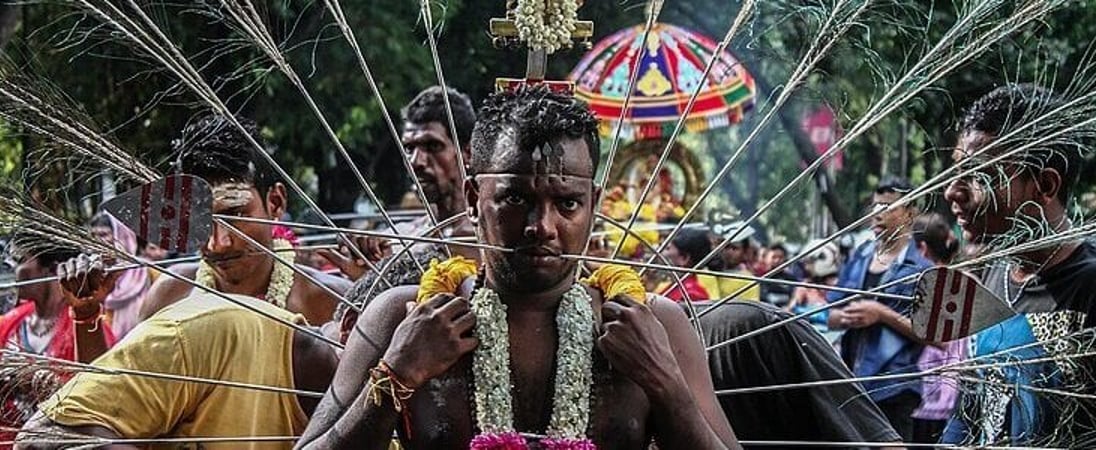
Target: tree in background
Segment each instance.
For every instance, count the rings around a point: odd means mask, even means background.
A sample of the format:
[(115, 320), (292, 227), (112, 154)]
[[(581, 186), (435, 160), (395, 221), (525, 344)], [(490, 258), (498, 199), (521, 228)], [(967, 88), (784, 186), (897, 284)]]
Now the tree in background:
[[(7, 35), (6, 55), (55, 83), (146, 162), (167, 171), (169, 142), (196, 112), (196, 99), (177, 85), (175, 79), (113, 35), (105, 34), (96, 21), (55, 3), (0, 7), (0, 44)], [(879, 175), (896, 172), (920, 182), (943, 169), (959, 107), (1006, 80), (1027, 81), (1057, 66), (1051, 78), (1069, 78), (1071, 66), (1095, 35), (1096, 12), (1079, 3), (1040, 25), (1006, 40), (878, 124), (845, 151), (845, 165), (823, 200), (840, 225), (860, 216), (862, 204)], [(802, 110), (822, 102), (833, 105), (843, 123), (862, 114), (881, 89), (879, 80), (891, 79), (956, 19), (956, 5), (922, 1), (911, 4), (881, 4), (831, 52), (801, 90), (721, 186), (724, 194), (707, 205), (730, 205), (747, 215), (783, 188), (814, 154), (798, 125)], [(229, 101), (229, 105), (262, 124), (264, 134), (276, 147), (273, 154), (328, 212), (351, 211), (361, 194), (349, 171), (295, 89), (256, 49), (218, 21), (217, 9), (166, 3), (148, 7), (165, 32)], [(409, 185), (396, 145), (354, 57), (320, 2), (295, 0), (266, 1), (265, 21), (355, 161), (385, 203), (397, 203)], [(417, 2), (343, 1), (342, 5), (375, 76), (388, 110), (398, 119), (397, 109), (423, 87), (437, 83)], [(486, 29), (489, 18), (502, 16), (504, 2), (453, 0), (433, 5), (441, 64), (448, 83), (470, 94), (476, 103), (491, 91), (496, 76), (520, 76), (524, 71), (524, 53), (493, 48)], [(812, 2), (760, 2), (754, 21), (736, 37), (734, 52), (759, 80), (757, 115), (795, 66), (817, 26), (819, 5)], [(739, 5), (713, 0), (666, 2), (659, 21), (690, 27), (717, 38), (729, 28)], [(630, 0), (617, 2), (587, 2), (579, 14), (594, 21), (597, 38), (643, 21), (643, 1)], [(800, 202), (787, 200), (761, 216), (762, 225), (775, 235), (804, 240), (809, 213)], [(724, 153), (756, 123), (750, 120), (733, 130), (709, 132), (704, 138), (710, 166), (715, 171), (729, 156)], [(584, 53), (579, 48), (554, 55), (549, 65), (549, 77), (562, 79)], [(31, 169), (14, 151), (28, 143), (8, 138), (0, 147), (4, 169)], [(97, 190), (97, 183), (59, 183), (76, 190), (67, 201), (71, 203)], [(794, 197), (814, 192), (807, 184)]]

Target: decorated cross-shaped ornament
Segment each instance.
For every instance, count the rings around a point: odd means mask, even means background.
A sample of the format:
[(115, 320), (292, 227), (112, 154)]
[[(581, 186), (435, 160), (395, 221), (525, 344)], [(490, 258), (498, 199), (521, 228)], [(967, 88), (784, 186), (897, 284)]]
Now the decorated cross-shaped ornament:
[[(519, 26), (527, 22), (526, 18), (532, 17), (533, 21), (545, 27), (554, 26), (547, 16), (549, 3), (556, 0), (508, 0), (506, 5), (507, 11), (506, 18), (491, 18), (489, 31), (496, 46), (502, 48), (513, 48), (523, 44), (527, 47), (526, 73), (524, 78), (496, 78), (496, 90), (501, 91), (513, 90), (524, 85), (544, 84), (554, 91), (569, 94), (573, 92), (573, 83), (566, 81), (546, 80), (547, 62), (549, 51), (543, 48), (538, 48), (538, 43), (524, 42), (520, 37)], [(593, 35), (593, 22), (575, 20), (569, 38), (588, 44)], [(582, 5), (582, 0), (575, 0), (576, 9)]]

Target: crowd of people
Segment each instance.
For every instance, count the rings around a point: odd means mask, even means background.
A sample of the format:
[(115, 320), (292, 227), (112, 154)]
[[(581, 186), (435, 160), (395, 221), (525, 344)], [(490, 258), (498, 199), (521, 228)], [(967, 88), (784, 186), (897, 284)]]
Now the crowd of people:
[[(1092, 358), (1082, 354), (1092, 337), (1096, 248), (1079, 235), (992, 261), (980, 273), (982, 283), (1019, 314), (958, 342), (929, 342), (915, 333), (910, 317), (917, 274), (966, 254), (994, 251), (1025, 220), (1033, 241), (1074, 227), (1068, 211), (1082, 158), (1092, 149), (1063, 139), (994, 162), (989, 158), (1014, 150), (1003, 137), (1023, 119), (1062, 103), (1053, 92), (1028, 85), (1008, 85), (985, 95), (963, 116), (953, 162), (962, 171), (943, 193), (957, 221), (901, 200), (917, 188), (901, 178), (883, 178), (871, 197), (870, 240), (845, 245), (819, 240), (800, 246), (763, 241), (756, 229), (745, 223), (685, 227), (667, 239), (654, 263), (699, 271), (647, 270), (645, 278), (618, 266), (581, 262), (569, 255), (611, 255), (612, 244), (588, 247), (601, 193), (594, 181), (601, 159), (596, 120), (582, 102), (535, 86), (494, 94), (476, 111), (470, 98), (452, 89), (427, 88), (402, 109), (402, 148), (415, 174), (415, 185), (434, 214), (377, 229), (388, 234), (444, 236), (452, 244), (411, 244), (381, 237), (343, 238), (343, 248), (297, 252), (293, 231), (264, 222), (217, 223), (196, 261), (162, 266), (168, 256), (104, 213), (88, 222), (88, 233), (122, 254), (140, 256), (150, 266), (112, 271), (116, 258), (18, 233), (8, 243), (17, 281), (46, 280), (19, 285), (16, 304), (0, 318), (2, 416), (0, 440), (35, 449), (88, 445), (57, 439), (91, 437), (115, 448), (196, 443), (201, 448), (527, 448), (643, 448), (738, 448), (741, 441), (868, 443), (1057, 446), (1094, 445)], [(287, 188), (249, 144), (264, 141), (253, 121), (241, 130), (223, 116), (207, 115), (181, 128), (173, 169), (211, 184), (214, 214), (276, 221), (286, 216)], [(940, 371), (972, 359), (995, 362), (1040, 361)], [(84, 365), (17, 365), (37, 356)], [(279, 263), (271, 253), (294, 255), (295, 269)], [(699, 310), (700, 340), (688, 316)], [(849, 299), (848, 289), (880, 293)], [(458, 240), (474, 240), (488, 249), (459, 245)], [(593, 271), (591, 278), (576, 283), (575, 273)]]

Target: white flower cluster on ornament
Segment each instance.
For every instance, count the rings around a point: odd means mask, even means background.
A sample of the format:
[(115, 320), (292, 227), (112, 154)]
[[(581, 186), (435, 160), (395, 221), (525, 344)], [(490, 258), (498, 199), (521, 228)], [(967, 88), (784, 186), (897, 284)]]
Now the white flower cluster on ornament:
[(518, 0), (516, 11), (515, 23), (519, 38), (527, 43), (530, 48), (536, 50), (543, 50), (550, 54), (563, 48), (570, 48), (573, 42), (572, 35), (576, 28), (577, 12), (579, 5), (578, 0)]

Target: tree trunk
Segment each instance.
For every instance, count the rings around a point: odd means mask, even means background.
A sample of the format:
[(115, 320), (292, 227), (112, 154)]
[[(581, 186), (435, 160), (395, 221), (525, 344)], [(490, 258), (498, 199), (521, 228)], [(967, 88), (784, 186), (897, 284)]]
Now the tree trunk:
[[(778, 113), (782, 125), (792, 140), (795, 148), (804, 164), (810, 165), (817, 159), (814, 146), (807, 134), (803, 131), (797, 115), (798, 108), (794, 108), (794, 105), (788, 104)], [(843, 228), (853, 221), (847, 209), (837, 194), (832, 180), (824, 170), (817, 170), (814, 175), (815, 180), (823, 201), (826, 205), (839, 228)]]
[[(791, 139), (794, 147), (804, 164), (809, 165), (813, 163), (817, 157), (814, 146), (801, 125), (796, 101), (790, 99), (777, 114), (785, 131)], [(834, 182), (825, 171), (818, 170), (815, 175), (816, 185), (819, 189), (822, 198), (838, 227), (842, 228), (852, 223), (853, 219), (834, 188)], [(766, 98), (771, 92), (771, 86), (762, 75), (755, 73), (756, 98)], [(820, 184), (824, 185), (826, 189), (821, 189)]]

